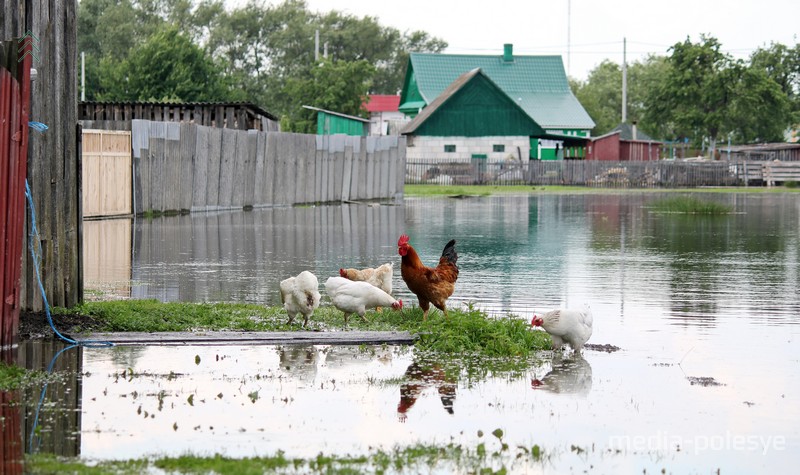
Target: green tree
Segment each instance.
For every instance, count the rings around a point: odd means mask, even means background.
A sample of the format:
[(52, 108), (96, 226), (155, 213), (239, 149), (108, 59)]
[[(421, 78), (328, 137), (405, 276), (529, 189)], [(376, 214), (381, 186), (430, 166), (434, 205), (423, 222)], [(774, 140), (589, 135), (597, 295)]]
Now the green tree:
[(295, 101), (282, 124), (289, 127), (284, 130), (305, 133), (316, 133), (315, 112), (301, 107), (307, 105), (355, 116), (364, 116), (364, 112), (361, 108), (363, 98), (369, 89), (371, 80), (376, 70), (367, 60), (349, 61), (335, 61), (323, 59), (308, 71), (307, 78), (289, 78), (284, 92)]
[(792, 124), (800, 124), (800, 42), (791, 48), (779, 43), (772, 43), (767, 47), (758, 49), (751, 55), (750, 62), (751, 67), (762, 71), (771, 79), (777, 83), (783, 94), (789, 99), (792, 116), (791, 120)]
[[(596, 124), (592, 132), (593, 137), (605, 134), (620, 124), (622, 120), (622, 71), (620, 66), (606, 59), (591, 71), (585, 83), (571, 80), (570, 84), (574, 93)], [(627, 122), (637, 121), (641, 129), (654, 137), (658, 137), (661, 131), (657, 123), (648, 122), (645, 120), (647, 104), (647, 91), (657, 86), (663, 74), (664, 57), (651, 56), (640, 62), (635, 62), (628, 66), (627, 81)]]
[(721, 44), (713, 37), (701, 36), (700, 42), (695, 44), (688, 39), (674, 45), (668, 58), (664, 80), (648, 94), (647, 114), (650, 121), (662, 120), (669, 134), (677, 138), (690, 137), (697, 143), (707, 137), (712, 154), (719, 138), (731, 137), (740, 142), (780, 140), (780, 133), (791, 121), (788, 97), (781, 91), (780, 86), (763, 71), (736, 60), (721, 51)]
[(573, 91), (580, 102), (595, 122), (595, 127), (592, 131), (592, 136), (598, 136), (608, 132), (621, 123), (621, 102), (622, 73), (620, 66), (606, 59), (591, 71), (585, 83), (573, 83)]
[(115, 68), (104, 69), (110, 79), (106, 86), (109, 96), (117, 100), (130, 100), (149, 101), (169, 100), (187, 102), (220, 101), (228, 100), (235, 95), (227, 86), (218, 68), (208, 55), (175, 27), (168, 27), (152, 35), (146, 42), (132, 50), (128, 59)]

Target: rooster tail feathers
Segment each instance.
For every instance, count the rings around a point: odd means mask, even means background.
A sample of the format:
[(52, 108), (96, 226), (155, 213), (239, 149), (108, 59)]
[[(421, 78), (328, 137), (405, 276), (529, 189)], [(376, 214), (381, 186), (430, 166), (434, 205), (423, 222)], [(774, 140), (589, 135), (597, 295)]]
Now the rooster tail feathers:
[(458, 257), (455, 247), (456, 242), (453, 238), (453, 240), (449, 241), (445, 247), (442, 254), (441, 258), (444, 259), (454, 265), (456, 265)]

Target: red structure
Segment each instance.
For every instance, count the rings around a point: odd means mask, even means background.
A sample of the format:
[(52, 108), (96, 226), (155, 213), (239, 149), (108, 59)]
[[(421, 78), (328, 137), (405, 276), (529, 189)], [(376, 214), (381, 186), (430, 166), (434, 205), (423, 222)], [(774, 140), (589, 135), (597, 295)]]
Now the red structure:
[(32, 43), (28, 37), (0, 42), (0, 224), (0, 294), (2, 310), (0, 314), (0, 348), (7, 349), (16, 344), (20, 306), (20, 278), (23, 248), (23, 231), (25, 220), (25, 183), (27, 171), (28, 128), (30, 100), (30, 74), (32, 58)]
[(622, 124), (607, 134), (593, 139), (589, 145), (587, 159), (592, 160), (621, 161), (651, 161), (660, 159), (662, 143), (654, 140), (642, 133), (637, 131), (636, 125)]

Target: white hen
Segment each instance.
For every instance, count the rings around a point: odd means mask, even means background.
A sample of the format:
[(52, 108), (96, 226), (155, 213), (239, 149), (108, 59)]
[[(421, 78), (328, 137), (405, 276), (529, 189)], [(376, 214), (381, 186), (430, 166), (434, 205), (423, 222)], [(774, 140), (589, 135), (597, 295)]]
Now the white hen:
[(355, 313), (362, 317), (366, 321), (365, 314), (367, 309), (385, 306), (390, 306), (396, 310), (401, 309), (403, 304), (401, 300), (395, 300), (393, 297), (374, 285), (361, 281), (352, 281), (346, 278), (340, 277), (329, 277), (325, 284), (326, 291), (330, 297), (333, 304), (336, 308), (344, 313), (345, 326), (346, 326), (349, 315)]
[(381, 289), (388, 294), (392, 294), (393, 263), (386, 263), (376, 268), (356, 269), (351, 268), (345, 269), (340, 269), (340, 276), (355, 281), (362, 281), (367, 282)]
[(543, 314), (542, 316), (534, 316), (531, 322), (531, 326), (540, 326), (550, 335), (553, 342), (553, 349), (560, 349), (563, 344), (567, 343), (576, 351), (580, 351), (592, 335), (592, 329), (593, 319), (591, 311), (587, 306), (582, 309), (562, 309), (552, 310)]
[(288, 324), (291, 324), (298, 313), (302, 314), (304, 318), (303, 327), (307, 325), (309, 317), (313, 314), (313, 312), (319, 305), (321, 296), (319, 292), (319, 286), (318, 279), (310, 271), (304, 271), (295, 277), (290, 277), (280, 282), (281, 299), (285, 309), (289, 316)]

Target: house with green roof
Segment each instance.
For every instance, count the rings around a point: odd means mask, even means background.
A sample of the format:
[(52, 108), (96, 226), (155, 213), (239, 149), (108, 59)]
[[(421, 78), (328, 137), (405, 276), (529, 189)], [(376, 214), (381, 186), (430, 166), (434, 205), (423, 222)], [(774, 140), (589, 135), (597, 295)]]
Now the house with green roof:
[(400, 132), (408, 138), (407, 159), (446, 158), (486, 158), (490, 160), (584, 158), (587, 138), (595, 124), (570, 90), (561, 56), (514, 56), (512, 45), (506, 44), (503, 55), (464, 55), (411, 53), (398, 109), (413, 119)]

